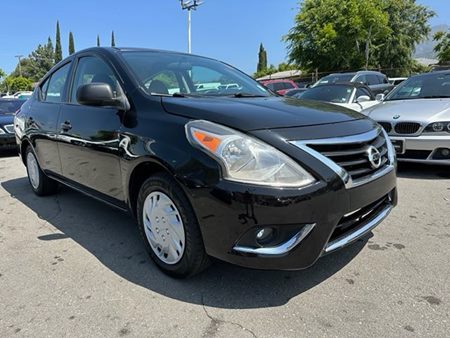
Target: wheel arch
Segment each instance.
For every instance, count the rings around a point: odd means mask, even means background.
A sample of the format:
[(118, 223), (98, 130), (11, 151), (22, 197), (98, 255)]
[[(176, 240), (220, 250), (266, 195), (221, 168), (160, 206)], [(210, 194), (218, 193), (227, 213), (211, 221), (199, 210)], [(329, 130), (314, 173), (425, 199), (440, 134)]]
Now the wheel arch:
[(159, 162), (152, 159), (147, 159), (138, 164), (133, 168), (129, 177), (127, 186), (128, 190), (128, 201), (130, 210), (133, 216), (136, 217), (136, 212), (138, 195), (141, 187), (144, 182), (150, 177), (158, 173), (167, 173), (173, 175), (173, 171), (163, 164)]

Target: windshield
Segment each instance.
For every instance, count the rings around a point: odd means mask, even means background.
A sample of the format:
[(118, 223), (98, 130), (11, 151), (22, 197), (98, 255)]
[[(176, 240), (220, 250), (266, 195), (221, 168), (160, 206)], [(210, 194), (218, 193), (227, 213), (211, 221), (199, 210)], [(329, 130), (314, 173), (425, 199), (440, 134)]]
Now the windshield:
[(269, 96), (271, 95), (264, 87), (248, 76), (232, 67), (217, 61), (201, 57), (167, 52), (137, 51), (122, 52), (123, 57), (135, 75), (142, 87), (148, 94), (153, 95), (224, 96)]
[(328, 84), (332, 84), (338, 82), (350, 82), (351, 80), (354, 76), (354, 74), (333, 74), (331, 75), (325, 76), (315, 83), (313, 87), (315, 87), (319, 85)]
[(22, 105), (25, 101), (21, 100), (0, 100), (0, 114), (14, 114)]
[(386, 97), (385, 101), (396, 100), (423, 99), (424, 98), (450, 98), (450, 73), (442, 73), (440, 74), (430, 73), (427, 74), (416, 76), (404, 81), (400, 84)]
[(348, 103), (352, 94), (353, 88), (349, 86), (335, 85), (331, 86), (331, 85), (324, 86), (320, 86), (313, 88), (311, 88), (300, 94), (299, 98), (304, 99), (329, 102), (338, 103)]

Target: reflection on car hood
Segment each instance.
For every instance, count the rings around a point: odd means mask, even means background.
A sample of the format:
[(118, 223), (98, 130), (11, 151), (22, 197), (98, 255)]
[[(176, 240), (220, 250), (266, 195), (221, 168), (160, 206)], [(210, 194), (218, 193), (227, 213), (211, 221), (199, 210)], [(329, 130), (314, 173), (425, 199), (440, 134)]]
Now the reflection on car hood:
[(278, 97), (246, 98), (212, 97), (182, 98), (162, 97), (163, 105), (167, 112), (174, 114), (183, 116), (194, 119), (203, 119), (229, 126), (244, 131), (314, 125), (343, 122), (364, 118), (364, 116), (358, 113), (339, 106), (318, 102)]
[(13, 124), (14, 119), (14, 115), (12, 114), (1, 114), (0, 112), (0, 125), (4, 125)]
[(369, 117), (378, 121), (390, 121), (396, 116), (396, 121), (427, 121), (435, 119), (450, 119), (450, 99), (413, 99), (409, 100), (386, 101), (366, 111)]

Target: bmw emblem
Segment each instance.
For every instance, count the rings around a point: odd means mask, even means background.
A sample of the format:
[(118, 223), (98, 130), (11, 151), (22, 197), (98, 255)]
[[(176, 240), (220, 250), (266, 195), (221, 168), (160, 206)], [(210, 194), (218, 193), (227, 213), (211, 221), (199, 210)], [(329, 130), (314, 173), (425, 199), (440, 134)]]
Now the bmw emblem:
[(377, 148), (373, 146), (369, 146), (367, 149), (366, 153), (368, 157), (368, 159), (373, 169), (377, 169), (380, 167), (382, 162), (382, 158), (381, 154)]
[(396, 120), (400, 118), (400, 115), (397, 114), (393, 116), (393, 119)]

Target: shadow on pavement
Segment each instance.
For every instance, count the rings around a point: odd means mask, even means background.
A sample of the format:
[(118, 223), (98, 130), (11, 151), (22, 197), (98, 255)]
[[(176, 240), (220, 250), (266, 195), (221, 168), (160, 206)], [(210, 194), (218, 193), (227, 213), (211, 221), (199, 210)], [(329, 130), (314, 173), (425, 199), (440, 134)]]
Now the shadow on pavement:
[(397, 176), (403, 178), (431, 179), (450, 179), (450, 166), (444, 166), (432, 165), (413, 163), (399, 162), (398, 167)]
[(211, 267), (201, 274), (185, 280), (177, 280), (164, 275), (150, 260), (146, 253), (133, 220), (130, 216), (72, 190), (63, 187), (57, 196), (39, 198), (34, 195), (28, 185), (27, 178), (20, 178), (0, 183), (11, 196), (30, 208), (41, 218), (58, 229), (61, 233), (51, 233), (40, 236), (39, 240), (47, 241), (72, 239), (92, 254), (105, 266), (127, 280), (165, 296), (185, 302), (200, 304), (220, 308), (250, 308), (273, 307), (285, 304), (292, 298), (314, 287), (330, 277), (348, 264), (366, 244), (367, 238), (361, 240), (345, 249), (322, 258), (312, 267), (306, 270), (289, 272), (285, 271), (259, 271), (247, 269), (216, 261)]

